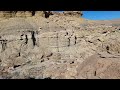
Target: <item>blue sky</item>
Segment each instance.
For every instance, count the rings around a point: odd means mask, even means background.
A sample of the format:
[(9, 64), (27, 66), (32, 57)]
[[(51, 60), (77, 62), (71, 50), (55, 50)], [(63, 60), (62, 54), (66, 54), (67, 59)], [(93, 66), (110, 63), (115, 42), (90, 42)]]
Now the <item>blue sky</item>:
[(87, 19), (96, 20), (108, 20), (120, 18), (120, 11), (83, 11), (83, 17)]

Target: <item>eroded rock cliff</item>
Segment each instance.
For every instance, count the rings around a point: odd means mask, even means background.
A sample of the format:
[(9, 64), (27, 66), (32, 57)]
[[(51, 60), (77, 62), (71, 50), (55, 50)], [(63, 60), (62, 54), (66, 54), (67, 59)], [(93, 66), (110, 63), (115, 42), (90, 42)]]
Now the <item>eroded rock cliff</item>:
[[(72, 79), (81, 78), (85, 79), (92, 78), (96, 79), (101, 78), (119, 78), (119, 68), (120, 48), (120, 34), (119, 27), (115, 25), (112, 25), (107, 22), (107, 25), (102, 25), (93, 21), (87, 20), (79, 17), (60, 14), (60, 17), (58, 13), (51, 16), (49, 18), (39, 17), (40, 14), (41, 16), (41, 12), (36, 12), (38, 13), (34, 13), (31, 15), (38, 15), (37, 17), (19, 18), (15, 18), (5, 19), (0, 21), (0, 77), (4, 79), (40, 79), (50, 78), (51, 79)], [(16, 12), (18, 13), (14, 15), (22, 15), (19, 13), (24, 13), (25, 16), (25, 12)]]
[(60, 12), (50, 11), (0, 11), (0, 18), (8, 18), (21, 17), (26, 17), (39, 16), (46, 17), (46, 18), (50, 16), (51, 15), (61, 15), (59, 14), (63, 15), (67, 15), (68, 17), (68, 15), (74, 17), (72, 16), (78, 17), (82, 16), (82, 12), (80, 11), (65, 11), (61, 13)]
[(31, 17), (36, 15), (43, 16), (44, 12), (43, 14), (43, 11), (0, 11), (0, 18), (8, 18), (21, 17)]

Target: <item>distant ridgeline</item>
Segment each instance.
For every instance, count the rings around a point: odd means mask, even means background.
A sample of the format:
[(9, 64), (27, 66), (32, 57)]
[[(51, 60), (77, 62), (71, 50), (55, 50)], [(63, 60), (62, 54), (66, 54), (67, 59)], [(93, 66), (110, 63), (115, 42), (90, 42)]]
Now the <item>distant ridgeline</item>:
[(49, 18), (50, 15), (57, 15), (66, 16), (79, 17), (83, 15), (82, 12), (83, 11), (66, 11), (62, 12), (48, 11), (0, 11), (0, 18), (6, 18), (19, 17), (28, 17), (37, 16), (41, 16), (47, 18)]

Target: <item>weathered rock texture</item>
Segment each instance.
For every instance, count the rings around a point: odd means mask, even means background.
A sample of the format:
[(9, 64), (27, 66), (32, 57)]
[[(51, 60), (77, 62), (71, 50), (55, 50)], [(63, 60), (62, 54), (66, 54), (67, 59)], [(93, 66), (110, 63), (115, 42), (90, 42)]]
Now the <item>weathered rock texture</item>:
[(79, 17), (83, 15), (81, 11), (65, 11), (63, 12), (64, 14), (65, 15), (74, 17), (73, 16), (80, 18)]
[(65, 11), (61, 13), (60, 12), (50, 11), (0, 11), (0, 18), (8, 18), (21, 17), (25, 17), (23, 18), (28, 17), (37, 16), (41, 17), (40, 16), (48, 18), (46, 17), (49, 17), (51, 15), (64, 15), (67, 16), (65, 15), (70, 16), (74, 17), (72, 16), (78, 17), (82, 16), (82, 12), (80, 11)]
[[(120, 33), (118, 25), (118, 23), (114, 24), (108, 23), (102, 24), (99, 22), (92, 21), (81, 18), (76, 17), (67, 15), (63, 15), (55, 14), (49, 17), (49, 18), (40, 17), (38, 16), (42, 13), (38, 11), (37, 13), (33, 13), (34, 15), (38, 15), (37, 17), (15, 18), (4, 19), (0, 21), (0, 77), (4, 79), (80, 79), (78, 78), (87, 79), (101, 79), (120, 78), (120, 61), (119, 63), (120, 55)], [(23, 15), (19, 13), (24, 13), (25, 15), (25, 12), (17, 12), (16, 16), (17, 15), (21, 17)], [(26, 15), (31, 16), (31, 13)]]
[(0, 11), (0, 18), (8, 18), (21, 17), (31, 17), (36, 15), (34, 14), (41, 16), (43, 15), (43, 11)]

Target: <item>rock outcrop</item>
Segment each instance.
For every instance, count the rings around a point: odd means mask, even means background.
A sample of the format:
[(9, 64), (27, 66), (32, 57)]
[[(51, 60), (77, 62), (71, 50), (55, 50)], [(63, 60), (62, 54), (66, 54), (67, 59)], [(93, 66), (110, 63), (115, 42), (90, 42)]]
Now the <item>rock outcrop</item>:
[(80, 11), (64, 11), (63, 14), (67, 16), (71, 16), (74, 17), (72, 16), (79, 17), (80, 17), (84, 14)]
[[(20, 17), (22, 17), (21, 13), (23, 13), (23, 16), (26, 14), (31, 17), (27, 18), (13, 18), (5, 19), (0, 21), (0, 78), (7, 79), (76, 79), (80, 78), (84, 79), (88, 79), (95, 78), (93, 79), (112, 78), (120, 78), (119, 68), (120, 48), (120, 33), (119, 26), (107, 23), (107, 25), (99, 24), (95, 22), (78, 17), (67, 16), (60, 13), (60, 17), (58, 13), (53, 15), (52, 16), (51, 12), (47, 12), (50, 16), (47, 20), (44, 16), (43, 17), (39, 17), (39, 15), (43, 15), (44, 12), (32, 12), (32, 16), (35, 15), (37, 16), (32, 18), (30, 12), (14, 12)], [(5, 12), (8, 13), (10, 12)], [(9, 16), (10, 17), (13, 15)]]
[(45, 16), (43, 14), (45, 13), (42, 11), (0, 11), (0, 18), (8, 18), (21, 17), (31, 17), (36, 15), (36, 16), (40, 15), (38, 16)]
[(120, 78), (120, 74), (119, 74), (120, 72), (120, 68), (119, 70), (120, 64), (120, 60), (119, 62), (120, 58), (120, 57), (119, 53), (118, 55), (114, 55), (106, 53), (107, 52), (101, 52), (103, 53), (93, 55), (89, 57), (81, 64), (79, 66), (77, 69), (77, 75), (76, 75), (78, 79), (118, 79)]
[(39, 16), (40, 17), (41, 16), (47, 18), (51, 15), (60, 15), (71, 16), (74, 17), (72, 16), (78, 17), (82, 16), (82, 12), (80, 11), (65, 11), (61, 13), (60, 12), (50, 11), (0, 11), (0, 18), (8, 18), (21, 17), (26, 17)]

